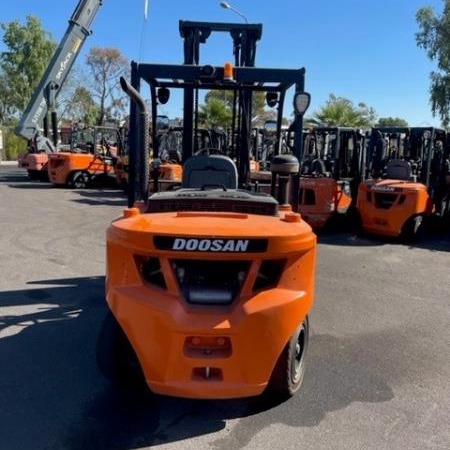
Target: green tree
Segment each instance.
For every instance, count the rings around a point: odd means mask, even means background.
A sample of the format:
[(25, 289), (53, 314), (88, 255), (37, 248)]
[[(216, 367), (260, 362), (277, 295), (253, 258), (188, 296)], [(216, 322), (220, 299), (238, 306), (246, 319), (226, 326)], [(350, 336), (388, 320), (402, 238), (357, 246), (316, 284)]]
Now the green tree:
[(4, 32), (3, 41), (8, 49), (0, 54), (0, 73), (2, 84), (2, 91), (0, 96), (2, 120), (7, 121), (22, 113), (31, 98), (35, 88), (40, 81), (56, 48), (56, 44), (52, 39), (50, 34), (43, 29), (39, 18), (29, 14), (24, 25), (17, 21), (2, 23), (0, 25)]
[[(254, 126), (261, 126), (265, 120), (273, 118), (275, 114), (273, 110), (267, 110), (266, 105), (265, 92), (255, 92), (253, 96), (252, 105), (252, 121)], [(216, 99), (222, 102), (230, 111), (230, 117), (233, 106), (234, 99), (234, 95), (233, 91), (210, 90), (205, 97), (205, 104), (211, 99)]]
[(230, 107), (227, 102), (221, 99), (214, 96), (205, 96), (205, 104), (200, 105), (198, 114), (199, 118), (199, 122), (204, 126), (209, 128), (212, 127), (221, 127), (226, 128), (231, 125), (232, 115), (232, 111)]
[(126, 113), (128, 98), (119, 86), (119, 80), (120, 76), (127, 76), (129, 69), (129, 62), (117, 48), (108, 48), (92, 47), (89, 52), (87, 57), (86, 62), (90, 70), (93, 81), (92, 88), (93, 97), (98, 100), (99, 110), (99, 114), (97, 120), (97, 125), (104, 125), (106, 121), (117, 120)]
[(4, 74), (0, 74), (0, 86), (2, 86), (2, 89), (0, 89), (0, 124), (9, 125), (13, 124), (14, 113), (15, 109), (12, 105), (11, 95), (12, 91), (8, 87), (8, 82), (6, 77)]
[(87, 126), (92, 126), (96, 125), (99, 114), (99, 106), (97, 105), (92, 97), (91, 92), (83, 86), (77, 85), (70, 92), (71, 95), (64, 96), (62, 100), (59, 104), (59, 120), (73, 123), (82, 122)]
[(450, 0), (444, 0), (444, 8), (441, 16), (437, 15), (431, 6), (420, 8), (416, 14), (416, 20), (419, 26), (419, 32), (416, 33), (416, 39), (417, 45), (425, 50), (430, 60), (437, 62), (437, 70), (430, 73), (430, 99), (432, 112), (434, 116), (439, 115), (444, 127), (448, 127), (450, 123)]
[(324, 105), (309, 118), (305, 120), (305, 123), (324, 126), (343, 126), (363, 128), (372, 126), (376, 119), (376, 114), (373, 108), (368, 107), (365, 103), (359, 103), (356, 107), (351, 100), (331, 94), (325, 105)]
[(396, 117), (382, 117), (384, 118), (379, 118), (375, 126), (380, 127), (407, 127), (409, 126), (407, 121), (403, 119)]
[(25, 140), (14, 133), (12, 127), (7, 130), (6, 134), (4, 131), (4, 144), (5, 154), (6, 160), (17, 160), (19, 154), (25, 152), (27, 147), (27, 144)]

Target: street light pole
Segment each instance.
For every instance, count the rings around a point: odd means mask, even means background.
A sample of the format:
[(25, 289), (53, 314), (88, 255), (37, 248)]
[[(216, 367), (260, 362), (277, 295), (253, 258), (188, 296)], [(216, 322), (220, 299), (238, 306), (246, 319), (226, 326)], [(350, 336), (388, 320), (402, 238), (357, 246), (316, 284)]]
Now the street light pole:
[(221, 7), (225, 9), (228, 9), (234, 12), (244, 19), (245, 23), (248, 24), (248, 21), (246, 16), (244, 15), (239, 11), (230, 5), (228, 2), (222, 1), (220, 4)]

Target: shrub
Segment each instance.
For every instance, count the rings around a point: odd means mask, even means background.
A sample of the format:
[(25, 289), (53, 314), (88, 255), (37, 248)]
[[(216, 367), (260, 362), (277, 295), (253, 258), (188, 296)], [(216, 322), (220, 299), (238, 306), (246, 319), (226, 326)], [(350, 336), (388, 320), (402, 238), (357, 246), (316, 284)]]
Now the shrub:
[(27, 144), (26, 140), (18, 136), (14, 133), (13, 129), (9, 128), (3, 128), (3, 144), (4, 148), (3, 152), (6, 160), (17, 160), (19, 154), (27, 150)]

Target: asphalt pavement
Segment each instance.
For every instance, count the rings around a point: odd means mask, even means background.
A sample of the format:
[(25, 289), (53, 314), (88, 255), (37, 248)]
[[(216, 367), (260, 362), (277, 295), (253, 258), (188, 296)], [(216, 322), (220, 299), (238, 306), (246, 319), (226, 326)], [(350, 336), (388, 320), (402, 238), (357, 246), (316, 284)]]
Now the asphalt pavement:
[(72, 190), (53, 187), (50, 183), (28, 181), (23, 170), (1, 163), (0, 170), (0, 448), (7, 450), (66, 450), (196, 449), (231, 450), (237, 449), (380, 450), (449, 450), (450, 443), (450, 230), (429, 235), (419, 245), (409, 246), (390, 240), (359, 238), (346, 231), (319, 234), (315, 305), (311, 317), (311, 337), (305, 379), (300, 393), (286, 402), (271, 406), (259, 398), (224, 401), (201, 401), (144, 395), (140, 392), (116, 391), (98, 372), (95, 361), (95, 343), (104, 313), (105, 231), (110, 221), (119, 216), (127, 201), (120, 189), (98, 189)]

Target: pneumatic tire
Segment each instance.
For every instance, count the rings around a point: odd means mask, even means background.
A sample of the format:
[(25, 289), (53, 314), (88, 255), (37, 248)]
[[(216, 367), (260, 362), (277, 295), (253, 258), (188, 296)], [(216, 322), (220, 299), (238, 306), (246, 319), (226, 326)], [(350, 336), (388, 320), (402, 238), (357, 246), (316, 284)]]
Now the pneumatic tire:
[(299, 325), (282, 352), (273, 371), (266, 393), (272, 397), (276, 396), (280, 400), (287, 399), (297, 393), (301, 386), (303, 381), (305, 370), (305, 360), (307, 352), (309, 339), (309, 320), (307, 315), (304, 321)]
[(425, 219), (423, 215), (417, 215), (409, 218), (406, 222), (403, 227), (402, 232), (402, 237), (405, 243), (412, 244), (420, 242), (423, 237), (425, 229), (425, 225), (424, 221)]
[(121, 326), (112, 313), (108, 311), (103, 321), (97, 342), (96, 355), (97, 365), (102, 375), (114, 383), (122, 385), (137, 385), (144, 384), (144, 378), (139, 361), (134, 350)]
[(77, 171), (73, 173), (72, 173), (69, 180), (68, 185), (70, 188), (75, 189), (85, 189), (89, 186), (91, 179), (90, 180), (90, 175), (88, 172), (82, 171)]

